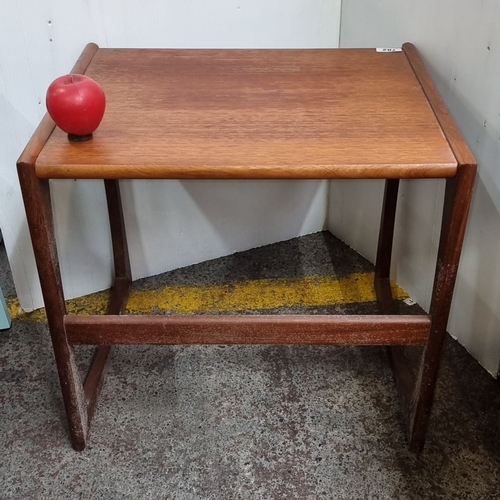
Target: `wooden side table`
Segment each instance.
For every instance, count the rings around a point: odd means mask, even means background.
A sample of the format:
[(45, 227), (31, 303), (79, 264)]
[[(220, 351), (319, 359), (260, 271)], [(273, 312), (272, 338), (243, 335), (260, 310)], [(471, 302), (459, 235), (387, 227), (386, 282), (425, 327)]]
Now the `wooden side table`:
[[(112, 344), (377, 344), (390, 345), (395, 376), (402, 398), (411, 449), (418, 451), (423, 447), (476, 172), (476, 162), (434, 86), (414, 46), (406, 43), (400, 53), (379, 53), (372, 49), (296, 50), (207, 50), (103, 49), (89, 43), (72, 71), (92, 76), (104, 87), (108, 106), (103, 122), (91, 141), (72, 144), (46, 115), (18, 161), (18, 170), (74, 449), (83, 450)], [(381, 315), (147, 316), (124, 316), (131, 279), (118, 179), (347, 179), (387, 179), (376, 265), (375, 284)], [(104, 179), (112, 236), (115, 277), (107, 316), (74, 316), (66, 313), (53, 227), (49, 179)], [(430, 315), (416, 316), (394, 315), (389, 275), (399, 179), (447, 178), (444, 211)], [(79, 377), (71, 348), (77, 343), (99, 346), (83, 385)], [(402, 345), (424, 345), (425, 349), (418, 373), (411, 373), (400, 350)]]

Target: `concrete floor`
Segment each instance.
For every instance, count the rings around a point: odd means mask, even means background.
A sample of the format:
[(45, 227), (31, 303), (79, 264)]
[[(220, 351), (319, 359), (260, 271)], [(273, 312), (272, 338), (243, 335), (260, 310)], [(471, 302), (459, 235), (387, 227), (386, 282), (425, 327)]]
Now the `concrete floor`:
[[(499, 385), (452, 338), (447, 339), (426, 448), (419, 458), (408, 452), (395, 388), (384, 348), (380, 347), (194, 346), (116, 348), (94, 420), (89, 446), (82, 454), (71, 450), (48, 332), (44, 323), (15, 320), (10, 330), (0, 332), (0, 499), (129, 499), (163, 498), (168, 499), (500, 499)], [(167, 282), (185, 284), (224, 282), (261, 277), (281, 277), (287, 274), (320, 275), (331, 271), (341, 276), (347, 261), (359, 271), (371, 270), (369, 264), (328, 234), (320, 233), (139, 281), (137, 288), (148, 289)], [(0, 285), (8, 297), (14, 293), (3, 246), (0, 250)], [(371, 311), (374, 304), (348, 305), (349, 310)], [(88, 349), (79, 349), (83, 372)], [(317, 266), (306, 256), (313, 251)], [(326, 310), (339, 310), (334, 304)]]

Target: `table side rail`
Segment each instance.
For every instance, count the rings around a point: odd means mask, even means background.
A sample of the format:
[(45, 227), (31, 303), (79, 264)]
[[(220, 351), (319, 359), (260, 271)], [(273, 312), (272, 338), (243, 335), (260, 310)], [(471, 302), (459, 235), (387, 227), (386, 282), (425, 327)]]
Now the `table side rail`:
[(405, 43), (402, 47), (413, 70), (420, 84), (448, 142), (453, 153), (457, 160), (459, 166), (470, 166), (475, 168), (477, 162), (473, 154), (454, 119), (449, 111), (447, 106), (440, 94), (427, 70), (419, 53), (415, 46), (411, 43)]
[(430, 324), (430, 317), (425, 315), (393, 315), (389, 316), (367, 315), (350, 316), (338, 315), (261, 315), (257, 316), (239, 315), (138, 316), (132, 315), (99, 315), (77, 316), (67, 315), (64, 321), (69, 344), (109, 345), (148, 344), (287, 344), (316, 345), (425, 345), (428, 339)]

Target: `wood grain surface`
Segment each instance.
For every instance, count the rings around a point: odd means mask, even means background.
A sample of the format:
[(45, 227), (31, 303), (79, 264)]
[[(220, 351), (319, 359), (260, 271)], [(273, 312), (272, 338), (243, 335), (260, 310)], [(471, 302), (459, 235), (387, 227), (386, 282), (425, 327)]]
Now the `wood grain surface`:
[(65, 326), (70, 344), (162, 344), (249, 344), (354, 345), (423, 345), (427, 342), (430, 324), (430, 317), (421, 315), (403, 316), (385, 316), (303, 315), (261, 315), (251, 316), (239, 315), (235, 316), (213, 315), (159, 316), (131, 316), (108, 315), (104, 316), (65, 316)]
[(253, 50), (98, 49), (86, 73), (103, 86), (107, 99), (107, 109), (102, 123), (92, 140), (85, 143), (71, 143), (58, 128), (53, 133), (36, 161), (37, 176), (44, 178), (223, 178), (298, 178), (404, 178), (449, 177), (455, 175), (457, 162), (405, 53), (378, 53), (373, 49)]

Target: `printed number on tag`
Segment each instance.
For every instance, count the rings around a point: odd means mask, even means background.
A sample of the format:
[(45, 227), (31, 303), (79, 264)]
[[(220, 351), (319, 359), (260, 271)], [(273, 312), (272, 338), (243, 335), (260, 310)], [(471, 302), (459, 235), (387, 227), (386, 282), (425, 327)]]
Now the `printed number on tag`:
[(376, 48), (376, 52), (390, 52), (388, 53), (396, 52), (400, 52), (403, 50), (400, 48)]

